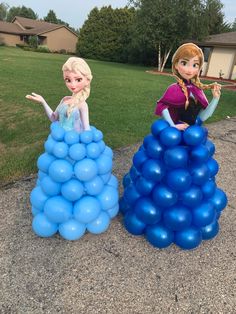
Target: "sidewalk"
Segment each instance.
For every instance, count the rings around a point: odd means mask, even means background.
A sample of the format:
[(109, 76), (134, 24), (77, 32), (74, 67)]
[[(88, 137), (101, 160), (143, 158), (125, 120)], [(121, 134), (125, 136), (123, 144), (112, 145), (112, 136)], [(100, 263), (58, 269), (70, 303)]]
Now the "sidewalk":
[[(218, 236), (212, 240), (203, 242), (196, 250), (184, 251), (173, 245), (163, 250), (154, 249), (143, 237), (135, 237), (126, 232), (121, 222), (122, 218), (120, 215), (113, 220), (108, 231), (98, 236), (87, 234), (77, 242), (69, 242), (57, 236), (46, 239), (37, 237), (31, 230), (31, 216), (29, 200), (29, 194), (35, 183), (33, 179), (20, 181), (0, 191), (0, 309), (0, 313), (23, 313), (38, 314), (45, 313), (86, 314), (103, 313), (126, 314), (213, 313), (233, 314), (236, 310), (236, 117), (208, 125), (209, 136), (216, 145), (215, 157), (220, 165), (220, 169), (217, 179), (217, 185), (226, 192), (228, 197), (228, 205), (220, 219), (221, 230)], [(131, 165), (131, 159), (139, 144), (115, 151), (115, 173), (120, 181)]]

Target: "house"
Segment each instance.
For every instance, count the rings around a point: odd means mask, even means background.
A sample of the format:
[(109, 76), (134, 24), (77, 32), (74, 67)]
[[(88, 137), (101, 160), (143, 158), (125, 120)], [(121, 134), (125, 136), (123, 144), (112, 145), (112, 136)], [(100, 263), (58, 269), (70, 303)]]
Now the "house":
[(78, 39), (78, 35), (64, 25), (50, 23), (43, 21), (30, 19), (22, 17), (16, 16), (11, 23), (0, 21), (0, 43), (4, 44), (8, 46), (15, 46), (18, 44), (27, 44), (29, 40), (30, 36), (37, 36), (39, 45), (46, 45), (50, 51), (55, 52), (63, 51), (74, 53), (76, 50), (76, 46)]
[(232, 79), (232, 80), (236, 79), (236, 32), (229, 32), (215, 35), (211, 35), (208, 39), (203, 42), (194, 42), (201, 47), (204, 53), (205, 62), (203, 68), (202, 75), (206, 76), (213, 77), (228, 79)]

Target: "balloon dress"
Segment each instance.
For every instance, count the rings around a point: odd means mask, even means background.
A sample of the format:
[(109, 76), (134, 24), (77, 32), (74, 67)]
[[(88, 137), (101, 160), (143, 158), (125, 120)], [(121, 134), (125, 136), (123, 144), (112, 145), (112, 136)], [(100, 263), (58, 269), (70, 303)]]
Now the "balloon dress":
[[(208, 132), (196, 114), (191, 111), (191, 118), (194, 122), (184, 131), (180, 131), (176, 128), (169, 125), (167, 121), (163, 119), (156, 120), (151, 127), (151, 133), (145, 137), (138, 151), (134, 154), (132, 167), (123, 179), (124, 192), (120, 202), (120, 210), (124, 216), (124, 225), (128, 232), (134, 235), (144, 235), (149, 243), (158, 248), (165, 248), (174, 243), (182, 249), (194, 249), (204, 240), (211, 239), (216, 236), (219, 230), (219, 218), (227, 203), (226, 194), (217, 186), (215, 178), (219, 168), (218, 164), (214, 157), (215, 147), (212, 141), (208, 139)], [(180, 113), (174, 106), (175, 114)], [(160, 105), (164, 106), (165, 101)]]
[(118, 180), (112, 173), (112, 165), (113, 151), (103, 142), (103, 135), (101, 131), (92, 126), (90, 130), (84, 131), (81, 130), (81, 122), (78, 109), (73, 111), (68, 119), (66, 114), (67, 108), (66, 104), (61, 103), (58, 108), (59, 121), (52, 122), (50, 129), (50, 133), (44, 144), (45, 152), (39, 156), (37, 161), (38, 173), (38, 178), (36, 187), (32, 191), (30, 197), (32, 208), (33, 220), (32, 224), (33, 230), (39, 237), (48, 237), (52, 236), (58, 232), (64, 239), (71, 240), (76, 240), (82, 237), (86, 231), (96, 234), (106, 231), (109, 226), (111, 219), (117, 215), (118, 211)]

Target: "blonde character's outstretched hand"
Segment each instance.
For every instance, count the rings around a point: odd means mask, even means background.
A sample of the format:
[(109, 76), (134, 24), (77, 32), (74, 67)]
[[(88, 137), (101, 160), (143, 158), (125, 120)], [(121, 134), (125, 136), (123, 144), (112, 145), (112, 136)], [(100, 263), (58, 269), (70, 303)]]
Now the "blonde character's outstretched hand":
[(221, 94), (221, 85), (216, 83), (216, 81), (213, 86), (212, 93), (213, 97), (219, 99)]
[(30, 95), (26, 95), (26, 98), (33, 101), (43, 104), (47, 102), (45, 100), (41, 95), (35, 94), (37, 93), (33, 93)]

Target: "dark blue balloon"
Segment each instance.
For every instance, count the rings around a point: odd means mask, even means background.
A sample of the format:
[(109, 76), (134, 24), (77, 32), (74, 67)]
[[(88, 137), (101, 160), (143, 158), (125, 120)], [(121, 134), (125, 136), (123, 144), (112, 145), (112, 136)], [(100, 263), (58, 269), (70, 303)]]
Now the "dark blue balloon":
[(193, 226), (190, 226), (190, 227), (183, 229), (185, 230), (177, 231), (175, 234), (175, 242), (180, 248), (185, 249), (193, 249), (195, 248), (201, 243), (202, 239), (202, 235), (201, 231), (197, 228)]
[(125, 214), (124, 221), (124, 225), (128, 232), (129, 232), (134, 235), (140, 235), (144, 233), (144, 229), (145, 229), (146, 225), (145, 223), (138, 219), (134, 212), (129, 211)]
[(192, 177), (192, 182), (197, 185), (202, 185), (208, 181), (210, 177), (210, 173), (209, 169), (206, 164), (202, 164), (198, 165), (199, 164), (192, 164), (190, 168), (190, 173)]
[(209, 157), (210, 154), (208, 149), (207, 148), (207, 147), (202, 144), (199, 145), (194, 147), (193, 148), (190, 153), (190, 157), (192, 162), (199, 163), (203, 163), (207, 161)]
[(212, 158), (210, 158), (207, 162), (206, 164), (209, 169), (210, 173), (210, 177), (214, 177), (218, 172), (219, 170), (219, 166), (216, 160)]
[(161, 209), (156, 206), (149, 197), (141, 197), (135, 204), (135, 208), (134, 208), (136, 216), (143, 222), (146, 224), (154, 224), (160, 221), (161, 217)]
[(135, 181), (139, 176), (140, 175), (138, 171), (134, 165), (130, 168), (130, 170), (129, 174), (132, 181), (135, 182)]
[(164, 210), (163, 215), (163, 220), (166, 227), (172, 230), (177, 231), (182, 230), (185, 228), (190, 226), (192, 220), (192, 216), (191, 212), (188, 208), (181, 205), (175, 205), (172, 207), (168, 208)]
[(212, 223), (215, 219), (216, 212), (213, 205), (209, 202), (203, 202), (198, 206), (193, 208), (192, 210), (193, 220), (193, 224), (198, 227), (203, 227)]
[(135, 184), (137, 191), (142, 195), (147, 195), (151, 193), (153, 188), (154, 188), (155, 184), (155, 182), (147, 179), (145, 177), (141, 176), (139, 176), (136, 181)]
[(164, 163), (160, 162), (162, 161), (151, 159), (147, 159), (149, 160), (145, 161), (142, 167), (142, 173), (144, 177), (150, 180), (157, 182), (161, 181), (164, 176), (166, 171)]
[(167, 174), (167, 183), (170, 187), (171, 188), (176, 191), (183, 191), (187, 190), (190, 186), (192, 182), (192, 179), (190, 174), (187, 170), (183, 169), (179, 168), (181, 169), (175, 169), (171, 171)]
[(187, 206), (191, 208), (196, 206), (200, 204), (203, 198), (203, 194), (201, 190), (198, 186), (194, 185), (193, 185), (185, 191), (183, 192), (182, 192), (180, 197), (183, 204), (183, 205)]
[(168, 187), (162, 184), (158, 184), (154, 189), (152, 193), (152, 197), (156, 205), (162, 207), (168, 207), (172, 206), (177, 202), (178, 198), (178, 194), (172, 190)]
[(124, 198), (123, 196), (121, 199), (120, 197), (119, 204), (119, 209), (122, 214), (124, 214), (130, 210), (130, 208), (127, 203), (125, 199)]
[(146, 149), (150, 140), (152, 140), (153, 136), (152, 134), (148, 134), (148, 135), (144, 137), (143, 144), (141, 147), (144, 147), (142, 148)]
[(170, 148), (165, 151), (164, 156), (164, 160), (165, 164), (169, 167), (176, 168), (181, 168), (186, 167), (188, 160), (188, 152), (186, 148), (184, 147), (179, 146), (171, 148)]
[(184, 131), (183, 136), (183, 138), (186, 144), (191, 145), (189, 146), (194, 146), (199, 145), (204, 142), (206, 138), (206, 134), (204, 130), (201, 126), (194, 125), (189, 127)]
[(128, 173), (126, 174), (125, 174), (122, 180), (123, 187), (125, 188), (130, 185), (131, 181), (130, 174)]
[(215, 146), (212, 141), (208, 140), (207, 140), (205, 144), (205, 147), (208, 149), (209, 153), (209, 157), (212, 157), (214, 155), (215, 151)]
[(169, 124), (166, 120), (160, 119), (156, 121), (152, 124), (151, 129), (151, 131), (154, 136), (158, 137), (161, 131), (166, 128), (169, 127)]
[(155, 247), (160, 248), (160, 249), (168, 247), (173, 241), (174, 239), (174, 232), (167, 228), (161, 224), (155, 224), (157, 225), (152, 225), (147, 227), (145, 232), (147, 240)]
[(182, 137), (181, 133), (177, 128), (173, 127), (168, 127), (164, 129), (160, 132), (160, 140), (162, 144), (168, 147), (172, 147), (176, 146), (181, 143)]
[(206, 183), (201, 186), (201, 189), (203, 194), (206, 199), (212, 197), (214, 194), (216, 189), (216, 185), (215, 181), (210, 179)]
[(146, 148), (146, 151), (149, 157), (155, 159), (160, 159), (162, 157), (163, 151), (164, 150), (163, 147), (157, 139), (153, 136), (149, 138)]
[(203, 239), (206, 240), (211, 239), (217, 235), (219, 231), (219, 224), (217, 220), (214, 220), (212, 223), (206, 226), (201, 228), (202, 236)]
[(217, 187), (214, 194), (209, 200), (213, 205), (215, 207), (216, 211), (221, 211), (226, 207), (227, 203), (227, 197), (224, 191), (218, 188)]
[(125, 189), (124, 194), (124, 198), (128, 204), (128, 205), (132, 206), (141, 195), (138, 192), (133, 184), (130, 185)]

